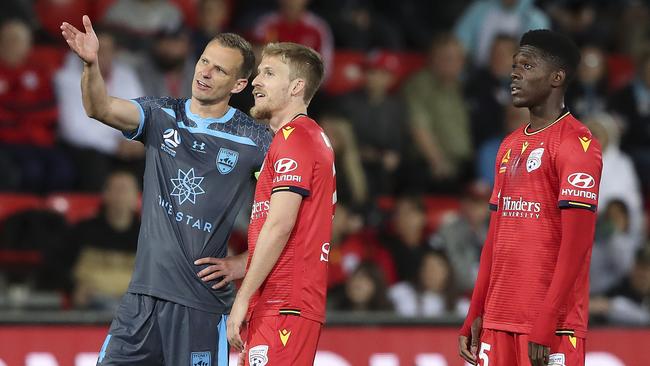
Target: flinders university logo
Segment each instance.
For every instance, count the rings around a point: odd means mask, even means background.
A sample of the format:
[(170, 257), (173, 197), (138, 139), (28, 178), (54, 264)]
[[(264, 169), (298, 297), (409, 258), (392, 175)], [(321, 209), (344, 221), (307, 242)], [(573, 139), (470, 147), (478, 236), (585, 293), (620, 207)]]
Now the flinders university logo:
[(216, 163), (218, 171), (222, 174), (227, 174), (231, 172), (237, 164), (238, 158), (238, 152), (225, 148), (220, 148), (217, 156)]
[(191, 355), (191, 361), (190, 366), (211, 366), (211, 356), (210, 352), (192, 352)]

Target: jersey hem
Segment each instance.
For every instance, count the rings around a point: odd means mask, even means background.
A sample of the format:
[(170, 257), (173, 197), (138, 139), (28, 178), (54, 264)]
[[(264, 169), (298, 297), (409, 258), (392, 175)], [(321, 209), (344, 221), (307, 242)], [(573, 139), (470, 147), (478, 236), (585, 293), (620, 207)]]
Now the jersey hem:
[[(491, 321), (483, 321), (483, 328), (493, 330), (524, 334), (530, 334), (532, 326), (526, 325), (508, 323)], [(569, 329), (573, 330), (576, 337), (582, 338), (586, 338), (587, 333), (586, 329), (576, 326), (565, 324), (560, 324), (554, 332), (558, 329)]]
[(167, 301), (182, 305), (187, 307), (206, 312), (216, 314), (229, 314), (232, 307), (213, 304), (206, 304), (201, 302), (191, 301), (186, 298), (173, 295), (167, 293), (147, 286), (133, 285), (128, 288), (127, 292), (129, 293), (145, 295), (155, 297)]
[[(281, 314), (279, 309), (273, 309), (261, 310), (255, 309), (250, 316), (251, 319), (262, 317), (274, 316), (285, 315), (289, 314)], [(308, 311), (300, 310), (300, 315), (294, 315), (314, 321), (318, 322), (323, 324), (326, 318), (322, 315), (317, 314)]]

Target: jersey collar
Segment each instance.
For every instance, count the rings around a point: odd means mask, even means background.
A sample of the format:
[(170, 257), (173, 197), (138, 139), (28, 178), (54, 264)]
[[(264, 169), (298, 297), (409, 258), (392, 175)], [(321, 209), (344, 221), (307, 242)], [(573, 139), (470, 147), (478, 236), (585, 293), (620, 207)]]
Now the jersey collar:
[(524, 134), (528, 136), (531, 136), (542, 132), (546, 130), (560, 121), (570, 114), (570, 112), (566, 106), (565, 105), (562, 110), (559, 117), (553, 122), (545, 127), (535, 131), (529, 132), (530, 124), (529, 122), (524, 129)]

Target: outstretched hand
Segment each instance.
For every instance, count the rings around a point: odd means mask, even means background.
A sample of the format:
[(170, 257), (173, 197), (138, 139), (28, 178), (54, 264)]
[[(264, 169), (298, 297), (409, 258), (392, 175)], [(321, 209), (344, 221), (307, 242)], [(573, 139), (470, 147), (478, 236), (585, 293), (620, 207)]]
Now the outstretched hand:
[(90, 19), (87, 15), (84, 15), (82, 19), (83, 25), (85, 29), (85, 33), (80, 31), (72, 25), (66, 22), (63, 22), (60, 28), (63, 36), (71, 50), (77, 54), (85, 63), (91, 64), (96, 62), (98, 58), (99, 41), (93, 29)]

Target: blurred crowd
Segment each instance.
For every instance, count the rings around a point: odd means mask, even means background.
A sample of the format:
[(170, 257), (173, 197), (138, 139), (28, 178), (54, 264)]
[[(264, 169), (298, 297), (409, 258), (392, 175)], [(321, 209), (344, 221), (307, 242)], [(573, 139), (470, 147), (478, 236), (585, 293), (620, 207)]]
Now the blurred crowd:
[[(120, 133), (86, 117), (80, 98), (81, 61), (68, 51), (58, 27), (64, 20), (80, 28), (82, 14), (90, 15), (100, 42), (100, 66), (109, 94), (129, 99), (143, 95), (189, 97), (195, 62), (209, 40), (217, 33), (231, 31), (244, 35), (258, 50), (269, 41), (294, 41), (321, 51), (326, 65), (326, 80), (308, 112), (325, 128), (336, 154), (338, 203), (330, 256), (330, 310), (395, 313), (407, 317), (465, 316), (489, 219), (488, 207), (497, 151), (502, 137), (527, 123), (528, 111), (510, 106), (510, 72), (519, 37), (528, 29), (553, 28), (571, 36), (583, 52), (578, 74), (567, 94), (566, 106), (589, 127), (603, 147), (603, 174), (591, 270), (591, 312), (594, 321), (650, 325), (650, 246), (646, 232), (650, 190), (650, 1), (633, 0), (479, 0), (475, 1), (371, 0), (12, 0), (3, 2), (0, 21), (0, 214), (14, 197), (45, 197), (67, 191), (98, 197), (97, 213), (73, 223), (55, 210), (31, 209), (0, 216), (0, 308), (111, 309), (126, 289), (134, 260), (139, 224), (139, 193), (144, 164), (144, 147), (122, 138)], [(231, 240), (233, 254), (245, 248), (245, 214)], [(232, 99), (235, 107), (247, 112), (253, 103), (250, 87)]]

